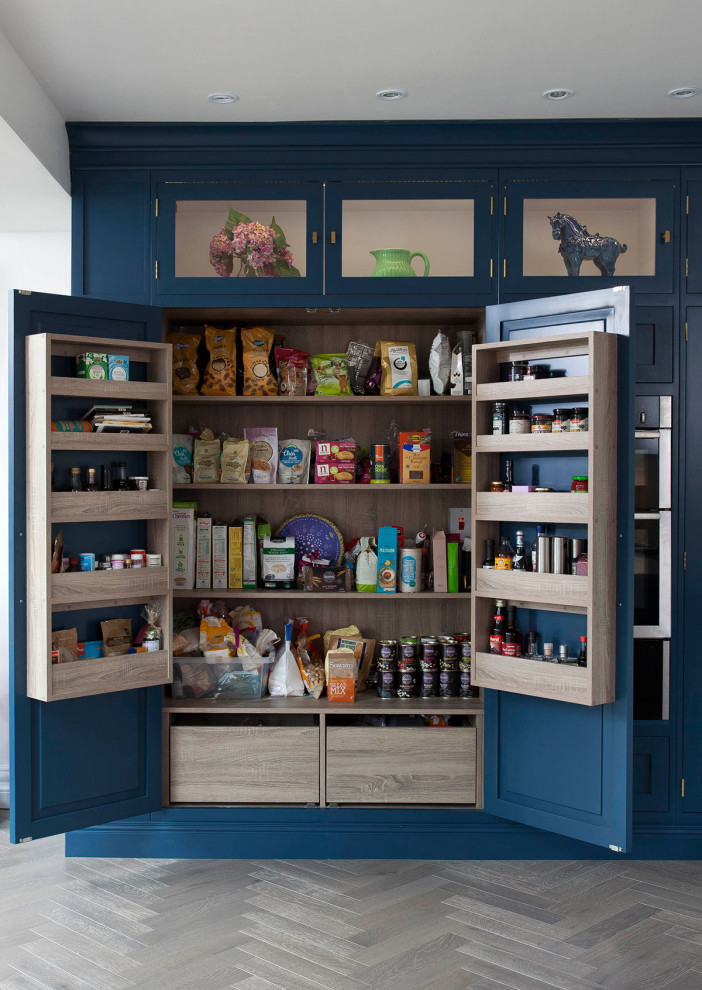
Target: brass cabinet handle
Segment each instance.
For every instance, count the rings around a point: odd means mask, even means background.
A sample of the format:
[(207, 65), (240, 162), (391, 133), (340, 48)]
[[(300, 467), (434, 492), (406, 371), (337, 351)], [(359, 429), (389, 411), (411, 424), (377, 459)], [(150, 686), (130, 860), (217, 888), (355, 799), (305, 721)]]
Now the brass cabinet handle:
[(312, 235), (312, 242), (313, 244), (317, 244), (318, 240), (318, 232), (313, 230)]
[(331, 231), (330, 236), (331, 244), (336, 244), (336, 231)]
[(661, 235), (661, 239), (663, 243), (670, 243), (671, 239), (671, 230), (664, 230)]

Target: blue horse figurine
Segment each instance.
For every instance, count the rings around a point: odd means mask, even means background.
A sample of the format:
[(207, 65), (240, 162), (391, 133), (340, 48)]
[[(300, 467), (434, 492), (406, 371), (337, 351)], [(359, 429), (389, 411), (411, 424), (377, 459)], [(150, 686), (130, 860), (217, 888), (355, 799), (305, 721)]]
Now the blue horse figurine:
[(553, 240), (560, 240), (559, 252), (562, 256), (569, 276), (579, 276), (582, 261), (588, 259), (593, 261), (601, 275), (614, 276), (615, 266), (619, 255), (627, 251), (627, 245), (621, 243), (612, 236), (591, 235), (585, 226), (569, 215), (559, 213), (548, 217), (551, 224)]

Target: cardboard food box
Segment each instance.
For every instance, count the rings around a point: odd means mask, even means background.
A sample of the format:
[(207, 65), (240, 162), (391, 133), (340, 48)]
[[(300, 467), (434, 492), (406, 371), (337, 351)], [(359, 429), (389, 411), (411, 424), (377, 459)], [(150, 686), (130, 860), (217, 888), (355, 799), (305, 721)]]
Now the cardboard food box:
[(195, 582), (195, 504), (187, 506), (183, 504), (173, 508), (172, 516), (173, 552), (173, 588), (190, 589), (194, 588)]
[(316, 455), (315, 459), (317, 463), (351, 463), (355, 464), (357, 460), (358, 450), (358, 444), (354, 441), (334, 441), (328, 442), (316, 442)]
[(350, 485), (355, 484), (356, 478), (356, 466), (355, 461), (351, 462), (347, 461), (329, 461), (331, 462), (315, 463), (315, 484), (327, 484)]
[(353, 652), (342, 650), (338, 651), (330, 650), (327, 655), (328, 674), (327, 693), (330, 702), (355, 702), (355, 685), (357, 669), (357, 664)]
[(100, 379), (104, 380), (108, 378), (108, 355), (100, 352), (85, 352), (76, 356), (76, 377), (94, 379)]
[(448, 592), (447, 556), (447, 546), (446, 533), (443, 531), (434, 531), (432, 538), (432, 550), (434, 581), (433, 592)]
[(398, 529), (393, 526), (380, 526), (378, 536), (378, 566), (377, 589), (378, 593), (395, 593), (397, 588), (398, 550)]
[(243, 528), (238, 526), (229, 527), (229, 589), (241, 589), (243, 584)]
[(120, 381), (129, 381), (129, 356), (109, 354), (108, 357), (108, 376), (109, 380)]
[(228, 580), (227, 525), (212, 525), (212, 588), (227, 588)]
[(256, 528), (256, 515), (244, 517), (243, 524), (243, 551), (242, 576), (243, 588), (255, 589), (257, 585), (257, 569), (258, 547)]
[(398, 442), (400, 457), (400, 483), (407, 484), (429, 484), (431, 467), (431, 432), (427, 430), (411, 432), (400, 432), (398, 436)]
[(203, 517), (196, 520), (196, 588), (212, 588), (212, 517)]
[(471, 436), (466, 437), (454, 437), (452, 449), (452, 482), (455, 484), (472, 484), (472, 465)]
[(351, 592), (353, 584), (353, 571), (344, 565), (332, 566), (314, 566), (308, 565), (303, 568), (304, 588), (306, 592), (319, 592), (340, 593)]

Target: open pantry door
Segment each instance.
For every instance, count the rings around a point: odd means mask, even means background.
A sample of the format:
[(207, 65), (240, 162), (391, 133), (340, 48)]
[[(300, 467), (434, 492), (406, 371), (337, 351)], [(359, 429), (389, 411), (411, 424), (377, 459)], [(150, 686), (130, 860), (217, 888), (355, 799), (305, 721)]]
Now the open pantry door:
[[(508, 595), (520, 610), (525, 627), (556, 643), (571, 640), (571, 656), (587, 612), (588, 632), (598, 619), (596, 607), (593, 614), (593, 568), (606, 562), (612, 566), (610, 580), (616, 582), (616, 598), (612, 590), (611, 640), (602, 647), (614, 652), (614, 682), (583, 695), (560, 701), (554, 685), (564, 686), (562, 698), (579, 678), (550, 676), (558, 666), (527, 660), (505, 660), (504, 690), (500, 688), (499, 666), (486, 658), (483, 685), (494, 689), (485, 690), (485, 811), (500, 817), (626, 853), (631, 843), (633, 578), (633, 355), (629, 346), (630, 289), (623, 287), (487, 307), (486, 345), (514, 341), (516, 355), (520, 341), (573, 334), (590, 341), (592, 358), (599, 333), (618, 335), (616, 347), (603, 348), (617, 355), (617, 375), (609, 383), (590, 380), (590, 402), (601, 385), (605, 404), (592, 428), (602, 432), (572, 447), (567, 438), (554, 436), (539, 451), (538, 436), (515, 438), (515, 451), (508, 447), (512, 437), (491, 438), (483, 444), (514, 458), (515, 483), (551, 487), (570, 491), (572, 475), (587, 475), (588, 458), (596, 458), (609, 430), (616, 432), (616, 503), (608, 510), (602, 491), (589, 490), (590, 578), (584, 595), (570, 583), (549, 581), (549, 574), (533, 574), (543, 583), (543, 598), (526, 583), (532, 575), (514, 576), (524, 593)], [(568, 359), (564, 342), (554, 366), (565, 379), (561, 398), (551, 376), (541, 397), (537, 380), (518, 385), (523, 405), (528, 387), (533, 385), (537, 411), (552, 412), (541, 405), (575, 405), (575, 376), (582, 375), (584, 393), (588, 371), (581, 358)], [(481, 408), (481, 385), (474, 380), (474, 429), (478, 445), (493, 412), (485, 390)], [(535, 528), (528, 503), (524, 502), (525, 520), (496, 512), (489, 517), (497, 535), (513, 534), (514, 525)], [(611, 542), (593, 559), (593, 531), (608, 512), (617, 514)], [(560, 515), (537, 520), (548, 525), (551, 533), (577, 534), (568, 517), (571, 503), (561, 498)], [(476, 626), (490, 623), (486, 613), (502, 595), (492, 592), (490, 600), (475, 598)], [(542, 683), (531, 696), (521, 663), (532, 665)], [(510, 356), (504, 344), (492, 354), (494, 378), (500, 381), (500, 361)], [(481, 503), (480, 469), (473, 465), (474, 499)], [(473, 629), (474, 654), (481, 639), (481, 628)], [(501, 582), (500, 573), (487, 571), (485, 581)], [(549, 363), (546, 343), (537, 358)], [(576, 512), (579, 494), (568, 495)], [(576, 605), (558, 612), (558, 603)], [(538, 498), (521, 494), (508, 498)], [(614, 700), (599, 704), (603, 696)], [(483, 584), (483, 596), (491, 585)]]
[[(71, 388), (77, 338), (95, 338), (94, 352), (102, 352), (101, 339), (124, 342), (124, 354), (138, 354), (136, 341), (161, 342), (161, 313), (156, 308), (64, 296), (14, 291), (12, 295), (8, 341), (9, 451), (9, 611), (7, 631), (10, 672), (11, 804), (11, 840), (18, 842), (146, 813), (161, 807), (161, 687), (141, 687), (131, 690), (114, 690), (111, 685), (79, 692), (95, 696), (78, 697), (75, 685), (50, 695), (58, 700), (42, 701), (28, 697), (28, 690), (37, 695), (27, 676), (27, 635), (28, 595), (27, 537), (31, 527), (49, 543), (56, 526), (50, 492), (42, 507), (35, 501), (34, 509), (42, 518), (28, 518), (27, 451), (27, 405), (43, 403), (47, 410), (46, 429), (50, 431), (52, 417), (82, 418), (89, 407), (101, 401), (100, 384), (111, 386), (117, 382), (91, 382)], [(114, 505), (101, 521), (91, 509), (88, 522), (76, 521), (80, 513), (71, 509), (63, 529), (64, 539), (73, 552), (108, 551), (107, 542), (135, 540), (145, 517), (120, 519)], [(65, 490), (69, 461), (83, 468), (130, 457), (117, 448), (117, 437), (109, 453), (97, 443), (85, 451), (70, 443), (57, 446), (46, 437), (40, 441), (57, 468), (57, 487)], [(45, 334), (48, 342), (66, 334), (67, 342), (51, 349), (43, 380), (51, 398), (27, 398), (26, 336)], [(54, 629), (76, 624), (80, 637), (98, 639), (102, 615), (96, 612), (95, 586), (85, 586), (86, 611), (75, 594)], [(127, 606), (114, 607), (116, 598), (127, 599), (118, 593), (105, 601), (106, 617), (122, 614)], [(170, 450), (170, 413), (153, 431), (168, 435), (159, 446)], [(64, 666), (89, 669), (90, 659)], [(143, 443), (134, 458), (151, 456)], [(130, 603), (132, 618), (138, 618), (139, 604)], [(128, 396), (115, 387), (113, 400)], [(145, 398), (151, 381), (140, 383)]]

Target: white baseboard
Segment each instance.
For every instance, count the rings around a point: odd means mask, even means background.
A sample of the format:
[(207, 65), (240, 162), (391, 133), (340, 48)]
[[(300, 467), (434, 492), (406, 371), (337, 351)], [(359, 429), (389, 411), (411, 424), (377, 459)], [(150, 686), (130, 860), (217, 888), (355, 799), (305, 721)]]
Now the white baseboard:
[(9, 766), (0, 766), (0, 808), (9, 808), (10, 804), (9, 769)]

